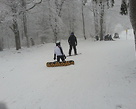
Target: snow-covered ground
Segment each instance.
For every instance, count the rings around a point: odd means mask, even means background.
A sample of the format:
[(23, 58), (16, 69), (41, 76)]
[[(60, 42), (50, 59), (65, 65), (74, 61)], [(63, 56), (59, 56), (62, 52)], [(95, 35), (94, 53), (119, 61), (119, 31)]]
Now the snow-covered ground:
[[(79, 53), (83, 54), (71, 57), (67, 57), (67, 61), (72, 59), (75, 61), (75, 65), (68, 66), (64, 67), (46, 67), (45, 64), (48, 61), (53, 61), (53, 49), (55, 44), (51, 43), (37, 46), (30, 48), (24, 48), (18, 51), (13, 49), (7, 50), (0, 52), (0, 109), (136, 109), (136, 61), (134, 45), (134, 41), (133, 37), (132, 30), (129, 30), (126, 37), (126, 31), (121, 33), (120, 34), (120, 39), (116, 39), (116, 41), (100, 41), (82, 40), (78, 40), (78, 44), (77, 48)], [(62, 41), (62, 47), (66, 55), (68, 52), (68, 45), (67, 41)]]

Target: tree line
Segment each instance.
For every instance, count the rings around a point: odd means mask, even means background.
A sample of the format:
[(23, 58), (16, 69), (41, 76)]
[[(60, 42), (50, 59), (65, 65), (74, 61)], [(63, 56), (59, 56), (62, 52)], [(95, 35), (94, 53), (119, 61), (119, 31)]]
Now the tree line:
[[(32, 46), (36, 44), (44, 43), (50, 41), (50, 42), (54, 42), (59, 39), (65, 39), (71, 32), (80, 31), (82, 32), (82, 35), (85, 40), (89, 37), (86, 36), (94, 36), (98, 35), (101, 41), (102, 40), (104, 36), (108, 31), (106, 27), (106, 13), (109, 9), (114, 7), (115, 1), (113, 0), (59, 0), (1, 0), (0, 2), (4, 7), (2, 11), (1, 9), (0, 16), (0, 27), (1, 29), (0, 34), (1, 32), (0, 41), (0, 50), (1, 52), (4, 48), (9, 47), (15, 45), (16, 49), (17, 50), (21, 49), (22, 46), (26, 46), (28, 47)], [(122, 0), (121, 9), (120, 15), (128, 12), (124, 9), (127, 9), (123, 3), (127, 3)], [(88, 22), (91, 22), (93, 25), (91, 33), (92, 34), (88, 33)], [(89, 13), (91, 14), (86, 14)]]

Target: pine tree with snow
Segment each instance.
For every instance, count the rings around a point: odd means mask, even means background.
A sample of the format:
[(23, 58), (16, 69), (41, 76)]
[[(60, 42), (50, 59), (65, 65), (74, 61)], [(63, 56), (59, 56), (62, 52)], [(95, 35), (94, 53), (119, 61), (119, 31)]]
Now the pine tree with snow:
[(127, 15), (128, 13), (128, 6), (126, 0), (122, 0), (122, 2), (120, 10), (120, 14), (123, 15)]

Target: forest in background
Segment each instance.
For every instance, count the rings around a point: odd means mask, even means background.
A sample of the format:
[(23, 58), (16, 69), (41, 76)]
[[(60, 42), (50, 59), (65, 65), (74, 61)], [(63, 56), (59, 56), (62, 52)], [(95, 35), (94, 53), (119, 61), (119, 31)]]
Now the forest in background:
[(6, 48), (9, 48), (16, 47), (17, 50), (21, 49), (21, 47), (30, 47), (34, 45), (46, 43), (50, 42), (54, 42), (57, 40), (67, 39), (68, 38), (70, 33), (74, 32), (78, 39), (79, 38), (83, 38), (85, 39), (94, 38), (97, 34), (100, 38), (100, 40), (103, 40), (103, 38), (107, 33), (112, 34), (121, 32), (122, 30), (126, 30), (132, 28), (129, 20), (129, 16), (121, 15), (120, 12), (121, 5), (123, 0), (0, 0), (0, 51), (1, 51)]

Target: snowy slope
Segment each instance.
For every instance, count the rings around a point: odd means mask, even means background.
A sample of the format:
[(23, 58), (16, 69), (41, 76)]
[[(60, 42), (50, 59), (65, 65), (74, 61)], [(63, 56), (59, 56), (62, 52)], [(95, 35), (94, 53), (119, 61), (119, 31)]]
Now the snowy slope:
[[(136, 109), (136, 85), (135, 87), (136, 80), (136, 64), (134, 46), (134, 42), (132, 32), (130, 29), (127, 40), (126, 41), (125, 32), (120, 33), (121, 38), (114, 41), (97, 41), (99, 42), (88, 40), (78, 40), (78, 52), (83, 53), (80, 55), (66, 58), (68, 60), (72, 59), (75, 61), (75, 65), (64, 67), (59, 67), (49, 68), (44, 65), (48, 61), (53, 61), (53, 52), (54, 44), (51, 43), (33, 47), (31, 48), (25, 48), (19, 51), (16, 51), (12, 49), (1, 52), (0, 53), (0, 109), (4, 106), (6, 107), (3, 109)], [(66, 55), (68, 51), (68, 46), (67, 41), (62, 41), (62, 47)]]

